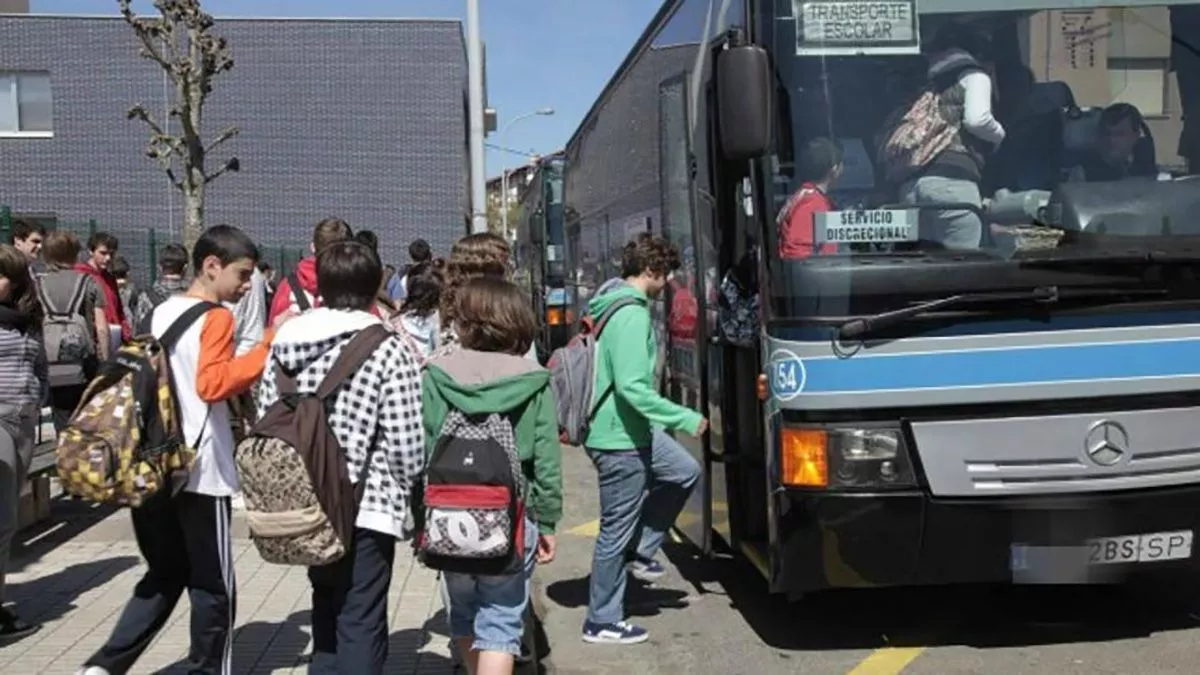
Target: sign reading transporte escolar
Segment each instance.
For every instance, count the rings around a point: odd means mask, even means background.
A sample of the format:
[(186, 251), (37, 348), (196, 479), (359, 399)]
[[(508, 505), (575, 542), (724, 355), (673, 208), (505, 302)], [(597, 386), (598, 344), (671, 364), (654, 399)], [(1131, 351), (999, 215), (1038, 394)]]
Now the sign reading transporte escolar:
[(920, 54), (917, 0), (792, 0), (797, 39), (796, 54), (802, 56), (838, 56)]

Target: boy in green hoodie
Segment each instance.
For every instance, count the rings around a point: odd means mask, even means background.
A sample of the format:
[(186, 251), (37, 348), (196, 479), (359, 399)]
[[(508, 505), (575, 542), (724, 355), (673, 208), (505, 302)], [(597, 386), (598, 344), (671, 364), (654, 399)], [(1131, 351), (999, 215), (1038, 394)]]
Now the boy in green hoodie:
[(626, 566), (642, 516), (648, 483), (652, 475), (652, 426), (701, 436), (709, 425), (701, 414), (662, 397), (654, 386), (656, 347), (649, 308), (650, 299), (659, 296), (667, 285), (670, 274), (681, 266), (678, 251), (663, 238), (643, 232), (625, 246), (622, 257), (623, 282), (589, 301), (588, 314), (598, 316), (618, 301), (630, 299), (634, 302), (615, 311), (598, 340), (594, 388), (596, 405), (585, 447), (599, 474), (601, 519), (591, 570), (588, 613), (582, 629), (582, 640), (593, 643), (632, 644), (648, 640), (646, 629), (625, 622), (623, 603), (626, 584)]
[(471, 675), (496, 675), (512, 673), (514, 657), (520, 654), (524, 611), (529, 598), (529, 581), (535, 563), (551, 563), (555, 554), (555, 529), (562, 512), (561, 449), (548, 371), (523, 355), (530, 349), (536, 330), (536, 318), (527, 300), (513, 283), (488, 276), (469, 280), (457, 293), (454, 329), (461, 345), (428, 361), (422, 384), (423, 413), (428, 455), (436, 447), (446, 415), (453, 409), (465, 414), (510, 413), (518, 452), (530, 490), (526, 498), (527, 510), (537, 521), (525, 524), (527, 558), (522, 574), (491, 576), (445, 573), (451, 631)]

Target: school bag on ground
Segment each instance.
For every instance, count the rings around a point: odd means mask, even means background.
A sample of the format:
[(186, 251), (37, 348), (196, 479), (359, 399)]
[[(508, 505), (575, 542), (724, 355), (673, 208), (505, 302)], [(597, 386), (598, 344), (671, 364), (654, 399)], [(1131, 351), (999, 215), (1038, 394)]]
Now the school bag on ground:
[(948, 119), (943, 111), (941, 90), (932, 85), (928, 85), (920, 91), (910, 103), (897, 109), (887, 118), (877, 139), (877, 166), (882, 172), (887, 182), (893, 185), (899, 185), (910, 179), (927, 166), (941, 153), (952, 145), (960, 130), (961, 125)]
[(511, 414), (494, 413), (471, 415), (452, 409), (446, 416), (426, 467), (417, 520), (416, 551), (423, 564), (434, 570), (479, 575), (499, 575), (514, 574), (523, 568), (525, 557), (525, 482), (517, 449)]
[(582, 445), (586, 440), (591, 420), (604, 397), (611, 393), (611, 389), (602, 393), (601, 400), (593, 404), (595, 375), (594, 371), (597, 343), (601, 333), (610, 319), (619, 309), (639, 303), (635, 298), (628, 297), (616, 300), (597, 317), (585, 317), (581, 320), (579, 333), (564, 346), (554, 351), (547, 364), (551, 374), (550, 383), (555, 396), (557, 421), (562, 442), (573, 445)]
[(64, 490), (95, 502), (137, 507), (166, 486), (175, 492), (185, 484), (201, 438), (189, 445), (184, 436), (169, 360), (169, 353), (187, 329), (205, 314), (220, 305), (207, 302), (199, 302), (183, 312), (168, 328), (160, 340), (148, 334), (137, 336), (100, 367), (99, 373), (88, 385), (69, 423), (58, 436), (56, 452), (57, 468)]
[(345, 455), (327, 420), (327, 399), (360, 368), (389, 335), (388, 329), (379, 324), (360, 331), (344, 345), (315, 393), (298, 393), (295, 377), (284, 373), (277, 365), (275, 374), (279, 397), (236, 448), (236, 460), (251, 538), (265, 561), (276, 564), (318, 566), (332, 563), (342, 558), (350, 547), (358, 506), (367, 478), (362, 475), (356, 486), (351, 483)]
[(39, 298), (45, 313), (43, 324), (43, 339), (49, 366), (49, 379), (51, 387), (78, 385), (86, 383), (85, 364), (94, 359), (97, 354), (95, 335), (81, 311), (89, 277), (75, 271), (76, 279), (67, 307), (59, 307), (52, 302), (42, 283), (35, 284)]

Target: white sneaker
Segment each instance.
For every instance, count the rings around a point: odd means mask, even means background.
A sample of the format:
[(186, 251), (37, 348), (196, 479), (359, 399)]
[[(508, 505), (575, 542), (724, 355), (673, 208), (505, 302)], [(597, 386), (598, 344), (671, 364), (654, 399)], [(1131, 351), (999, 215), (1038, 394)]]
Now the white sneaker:
[(77, 675), (110, 675), (109, 671), (98, 666), (87, 666), (77, 672)]

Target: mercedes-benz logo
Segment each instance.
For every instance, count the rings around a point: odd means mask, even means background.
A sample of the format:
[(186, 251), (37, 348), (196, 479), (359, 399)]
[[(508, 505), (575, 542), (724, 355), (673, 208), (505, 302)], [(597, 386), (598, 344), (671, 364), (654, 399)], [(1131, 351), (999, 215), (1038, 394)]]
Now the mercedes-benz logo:
[(1106, 419), (1102, 419), (1092, 424), (1089, 428), (1085, 437), (1084, 449), (1087, 457), (1098, 466), (1108, 467), (1116, 465), (1126, 458), (1129, 451), (1129, 438), (1128, 433), (1124, 426), (1118, 422)]

